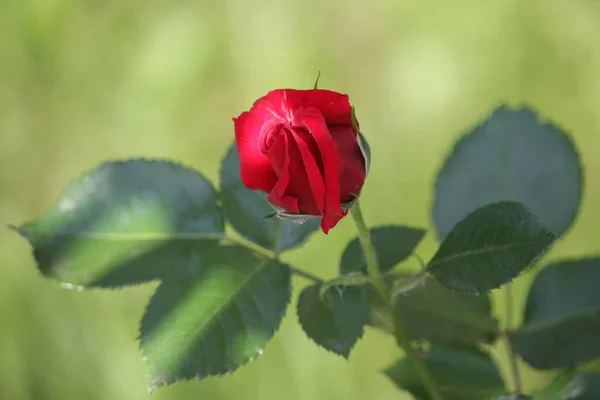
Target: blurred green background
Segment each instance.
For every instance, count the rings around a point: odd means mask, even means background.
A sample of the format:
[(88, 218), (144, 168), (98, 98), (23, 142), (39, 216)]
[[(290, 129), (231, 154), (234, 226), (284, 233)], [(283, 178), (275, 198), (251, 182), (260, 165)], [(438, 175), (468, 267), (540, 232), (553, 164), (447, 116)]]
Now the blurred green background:
[[(0, 0), (0, 224), (18, 223), (40, 216), (51, 208), (62, 189), (77, 176), (105, 160), (138, 156), (173, 158), (197, 168), (216, 181), (220, 158), (233, 138), (232, 119), (270, 89), (283, 87), (310, 88), (320, 69), (321, 87), (349, 93), (373, 152), (372, 170), (361, 199), (370, 225), (394, 223), (431, 227), (432, 184), (441, 162), (454, 140), (502, 102), (528, 103), (573, 134), (585, 164), (587, 184), (580, 213), (573, 228), (546, 259), (597, 253), (600, 194), (600, 2), (590, 0), (422, 0), (418, 1), (222, 0), (218, 1), (148, 0)], [(68, 291), (38, 275), (27, 243), (4, 228), (0, 232), (0, 400), (147, 399), (147, 370), (136, 343), (138, 321), (155, 284), (116, 291)], [(258, 399), (319, 400), (408, 399), (378, 372), (400, 355), (390, 338), (370, 330), (346, 361), (319, 348), (307, 339), (297, 324), (294, 309), (290, 308), (282, 327), (261, 357), (231, 376), (176, 384), (153, 393), (152, 399)], [(355, 230), (348, 218), (327, 236), (318, 232), (307, 246), (286, 256), (291, 263), (328, 278), (335, 274), (341, 251)], [(551, 377), (526, 371), (525, 387), (536, 388)], [(430, 233), (418, 251), (425, 258), (432, 256), (437, 241)], [(517, 282), (519, 310), (534, 271)], [(504, 365), (503, 347), (498, 344), (496, 355)], [(503, 300), (503, 291), (494, 291), (494, 300)], [(306, 281), (295, 279), (296, 293)], [(503, 306), (495, 304), (501, 318)]]

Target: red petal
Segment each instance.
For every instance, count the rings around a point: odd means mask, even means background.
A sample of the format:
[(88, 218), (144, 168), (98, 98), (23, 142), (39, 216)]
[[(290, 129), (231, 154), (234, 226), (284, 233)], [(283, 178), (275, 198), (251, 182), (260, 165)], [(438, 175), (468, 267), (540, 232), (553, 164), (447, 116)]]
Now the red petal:
[(325, 203), (326, 189), (323, 176), (323, 169), (321, 156), (314, 138), (308, 133), (298, 130), (292, 130), (292, 134), (298, 147), (299, 152), (302, 162), (303, 176), (298, 176), (298, 181), (306, 179), (307, 187), (302, 194), (298, 196), (300, 200), (309, 197), (309, 193), (306, 193), (306, 189), (310, 189), (310, 197), (314, 205), (300, 205), (300, 209), (305, 212), (314, 215), (323, 215), (325, 211)]
[(351, 127), (339, 126), (330, 127), (330, 134), (337, 143), (338, 153), (342, 161), (342, 168), (340, 176), (340, 188), (341, 202), (345, 203), (350, 201), (354, 198), (353, 194), (359, 195), (366, 177), (366, 167), (364, 157), (360, 149), (358, 142), (357, 134)]
[(278, 180), (268, 196), (268, 201), (277, 206), (282, 208), (287, 211), (293, 213), (299, 213), (298, 200), (290, 195), (286, 195), (286, 191), (290, 182), (290, 163), (291, 159), (290, 154), (290, 145), (288, 135), (287, 133), (283, 133), (275, 139), (269, 149), (269, 156), (275, 165), (282, 165)]
[(253, 108), (248, 112), (242, 113), (238, 118), (234, 118), (234, 124), (236, 141), (240, 162), (240, 168), (241, 178), (244, 185), (250, 189), (259, 190), (269, 193), (277, 181), (277, 177), (271, 166), (269, 159), (260, 151), (260, 134), (264, 124), (275, 118), (272, 114), (266, 111), (264, 107)]
[[(310, 152), (309, 148), (298, 134), (284, 128), (273, 142), (269, 150), (269, 157), (279, 173), (280, 180), (271, 193), (269, 201), (291, 212), (298, 213), (306, 213), (312, 215), (323, 215), (322, 211), (318, 206), (311, 179), (321, 182), (321, 202), (324, 207), (325, 191), (323, 179), (316, 163)], [(312, 172), (317, 174), (309, 179), (308, 168), (315, 168)], [(313, 146), (316, 150), (316, 145), (313, 140)], [(308, 150), (308, 154), (301, 153)], [(308, 134), (303, 134), (312, 139)], [(289, 199), (295, 199), (294, 203)]]
[[(327, 90), (309, 90), (279, 89), (271, 92), (255, 102), (251, 110), (234, 119), (237, 146), (240, 157), (240, 169), (243, 183), (250, 189), (259, 189), (269, 193), (269, 201), (290, 212), (306, 212), (314, 215), (323, 214), (322, 229), (326, 234), (345, 214), (340, 207), (340, 193), (345, 203), (348, 193), (358, 192), (364, 181), (364, 161), (356, 140), (356, 132), (344, 128), (352, 126), (352, 108), (346, 95)], [(292, 128), (293, 133), (285, 129), (285, 125)], [(335, 137), (330, 133), (330, 129), (335, 133)], [(350, 143), (353, 134), (354, 144)], [(280, 129), (286, 132), (275, 132)], [(304, 133), (305, 129), (311, 134)]]
[(324, 179), (326, 190), (324, 214), (321, 225), (323, 232), (326, 233), (337, 224), (337, 223), (343, 216), (341, 212), (339, 170), (341, 164), (341, 160), (337, 148), (337, 143), (331, 136), (324, 118), (317, 108), (306, 108), (301, 110), (296, 114), (295, 119), (299, 122), (311, 133), (315, 140), (321, 155), (324, 173)]
[(328, 125), (352, 125), (352, 108), (347, 95), (332, 91), (320, 89), (311, 90), (279, 89), (271, 92), (267, 94), (267, 98), (271, 101), (274, 113), (285, 118), (287, 122), (295, 126), (301, 126), (301, 124), (297, 124), (293, 119), (297, 111), (303, 108), (314, 107), (320, 111)]

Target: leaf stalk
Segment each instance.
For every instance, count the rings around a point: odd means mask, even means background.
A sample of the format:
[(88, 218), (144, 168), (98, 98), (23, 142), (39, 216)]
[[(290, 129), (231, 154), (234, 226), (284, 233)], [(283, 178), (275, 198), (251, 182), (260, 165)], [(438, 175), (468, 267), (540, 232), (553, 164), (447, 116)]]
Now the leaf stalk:
[[(373, 284), (383, 300), (391, 315), (394, 308), (394, 297), (392, 296), (379, 267), (377, 258), (376, 251), (371, 241), (369, 230), (364, 219), (358, 199), (350, 210), (358, 231), (358, 235), (363, 251), (367, 265), (367, 271), (373, 282)], [(424, 364), (419, 358), (410, 344), (410, 339), (406, 333), (400, 318), (393, 318), (393, 333), (399, 347), (405, 351), (406, 356), (411, 362), (422, 381), (432, 400), (444, 400), (437, 385), (429, 371)]]

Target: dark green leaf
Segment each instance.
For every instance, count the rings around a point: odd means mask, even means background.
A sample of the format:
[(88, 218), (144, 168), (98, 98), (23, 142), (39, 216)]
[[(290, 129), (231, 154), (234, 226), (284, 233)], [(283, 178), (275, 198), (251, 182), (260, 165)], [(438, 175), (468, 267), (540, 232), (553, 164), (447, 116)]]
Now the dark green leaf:
[(461, 293), (447, 288), (436, 280), (430, 278), (425, 283), (418, 286), (406, 294), (397, 297), (395, 306), (396, 314), (400, 319), (408, 334), (413, 339), (423, 339), (437, 343), (461, 343), (465, 344), (490, 343), (496, 338), (498, 329), (497, 321), (491, 316), (491, 311), (489, 298), (486, 293), (478, 296)]
[(541, 271), (533, 283), (527, 300), (523, 325), (514, 334), (515, 347), (524, 359), (532, 366), (539, 369), (550, 369), (571, 366), (589, 361), (600, 356), (600, 297), (599, 293), (600, 271), (600, 258), (565, 261), (550, 265)]
[(229, 149), (222, 163), (220, 174), (221, 188), (221, 194), (224, 212), (228, 220), (237, 231), (247, 239), (267, 249), (284, 251), (302, 245), (320, 226), (320, 218), (312, 218), (302, 223), (292, 221), (288, 219), (282, 220), (278, 218), (263, 218), (274, 213), (274, 209), (268, 202), (266, 193), (246, 189), (241, 180), (238, 152), (234, 143)]
[(279, 326), (290, 298), (291, 290), (289, 268), (275, 261), (266, 259), (238, 246), (218, 246), (216, 242), (205, 241), (194, 243), (182, 243), (182, 252), (186, 252), (188, 262), (185, 268), (179, 268), (163, 280), (150, 302), (141, 323), (141, 349), (148, 362), (152, 378), (151, 388), (194, 377), (202, 378), (230, 372), (261, 354), (265, 346)]
[(490, 398), (490, 400), (534, 400), (532, 397), (524, 395), (516, 394), (506, 394), (499, 396)]
[(582, 195), (583, 177), (578, 154), (573, 143), (567, 134), (554, 125), (540, 121), (534, 112), (528, 108), (512, 109), (502, 106), (495, 110), (485, 122), (460, 139), (447, 159), (438, 175), (435, 187), (436, 194), (433, 209), (433, 217), (440, 238), (444, 238), (457, 222), (474, 210), (489, 203), (504, 201), (513, 201), (523, 203), (539, 218), (541, 222), (556, 234), (561, 235), (571, 226), (577, 213)]
[(332, 287), (325, 293), (322, 300), (320, 294), (320, 285), (314, 285), (305, 288), (300, 295), (298, 305), (298, 314), (300, 323), (304, 331), (314, 342), (328, 350), (347, 358), (354, 345), (363, 334), (364, 327), (368, 321), (369, 305), (364, 288), (358, 286)]
[(222, 216), (217, 204), (216, 193), (210, 183), (196, 171), (168, 161), (132, 160), (106, 163), (72, 183), (62, 195), (55, 209), (42, 218), (16, 228), (32, 245), (36, 261), (43, 274), (74, 286), (100, 286), (111, 287), (144, 282), (164, 277), (185, 262), (185, 256), (174, 243), (210, 237), (221, 237), (224, 228)]
[[(383, 272), (387, 272), (395, 266), (408, 258), (412, 253), (425, 234), (425, 231), (421, 229), (401, 226), (380, 226), (370, 230), (371, 241), (376, 250), (380, 268)], [(350, 242), (341, 256), (340, 267), (340, 274), (346, 274), (352, 272), (366, 272), (366, 262), (363, 251), (357, 236)]]
[[(434, 347), (430, 351), (418, 354), (435, 381), (445, 400), (480, 400), (504, 393), (504, 384), (496, 366), (488, 354), (475, 348), (459, 347)], [(409, 359), (403, 358), (384, 372), (398, 387), (411, 393), (416, 399), (425, 400), (431, 399)]]
[[(567, 400), (596, 400), (600, 399), (600, 375), (589, 373), (583, 372), (579, 372), (577, 378), (582, 380), (584, 389), (582, 393), (577, 397)], [(550, 400), (549, 398), (542, 400)]]
[(427, 270), (448, 287), (464, 292), (478, 292), (490, 290), (501, 286), (517, 276), (525, 269), (533, 264), (553, 243), (556, 239), (555, 235), (538, 222), (537, 218), (521, 204), (512, 202), (500, 202), (486, 205), (474, 211), (456, 225), (449, 233), (428, 265)]
[[(586, 394), (592, 394), (590, 389), (594, 390), (588, 384), (586, 375), (592, 375), (590, 374), (585, 374), (572, 371), (566, 371), (558, 376), (546, 389), (533, 394), (533, 400), (578, 400), (585, 399)], [(596, 395), (593, 399), (597, 400), (600, 396), (600, 392), (596, 391)], [(592, 399), (590, 396), (586, 398)]]

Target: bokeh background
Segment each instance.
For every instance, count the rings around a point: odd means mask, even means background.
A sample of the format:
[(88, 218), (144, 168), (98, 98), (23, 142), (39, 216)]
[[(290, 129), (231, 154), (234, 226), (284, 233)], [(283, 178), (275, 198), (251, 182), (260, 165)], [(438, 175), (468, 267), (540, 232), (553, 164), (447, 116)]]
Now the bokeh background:
[[(431, 228), (430, 208), (435, 174), (454, 140), (503, 102), (529, 104), (573, 134), (585, 165), (586, 189), (580, 213), (572, 229), (546, 259), (598, 253), (597, 233), (600, 220), (600, 2), (591, 0), (375, 0), (371, 1), (347, 0), (195, 0), (0, 0), (0, 226), (36, 218), (50, 209), (63, 188), (78, 175), (105, 160), (138, 156), (176, 159), (195, 167), (216, 181), (219, 162), (233, 136), (232, 119), (270, 89), (284, 87), (311, 88), (318, 70), (322, 72), (320, 87), (349, 93), (373, 152), (372, 170), (361, 199), (369, 224), (395, 223)], [(39, 277), (27, 244), (12, 231), (0, 229), (0, 400), (125, 400), (147, 399), (147, 370), (136, 343), (138, 321), (155, 284), (115, 291), (70, 291)], [(377, 371), (401, 355), (390, 338), (370, 330), (346, 361), (319, 348), (307, 339), (297, 324), (294, 309), (290, 308), (282, 327), (261, 357), (231, 376), (176, 384), (153, 393), (152, 399), (344, 400), (409, 399)], [(287, 255), (287, 260), (326, 278), (335, 275), (340, 253), (355, 231), (350, 218), (326, 236), (319, 233), (302, 249)], [(536, 388), (552, 377), (526, 370), (525, 386)], [(435, 249), (435, 236), (430, 233), (417, 252), (427, 259)], [(530, 272), (516, 284), (518, 309), (534, 272)], [(505, 363), (502, 344), (495, 349), (500, 362)], [(306, 281), (295, 279), (296, 293)], [(501, 289), (492, 295), (502, 301)]]

